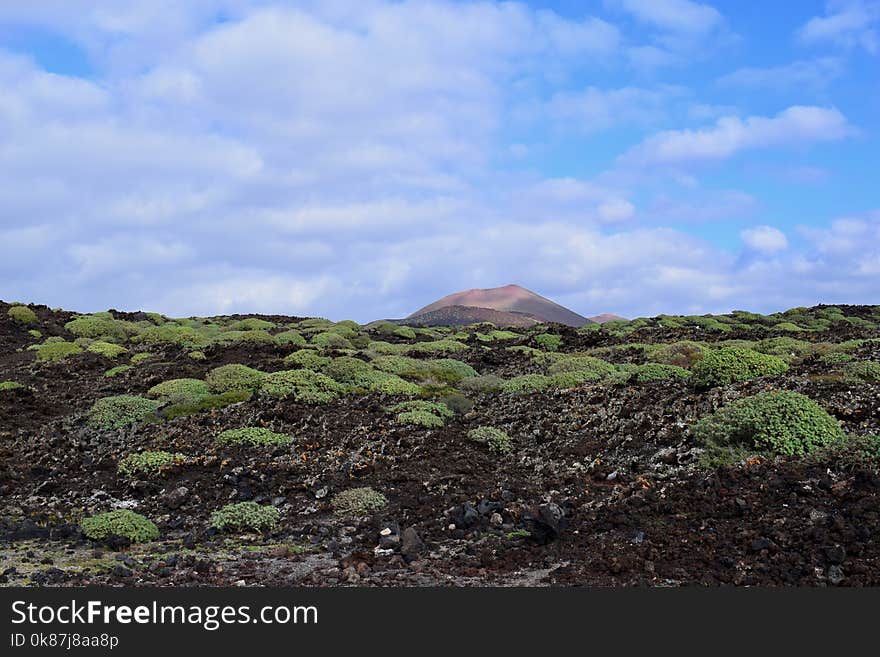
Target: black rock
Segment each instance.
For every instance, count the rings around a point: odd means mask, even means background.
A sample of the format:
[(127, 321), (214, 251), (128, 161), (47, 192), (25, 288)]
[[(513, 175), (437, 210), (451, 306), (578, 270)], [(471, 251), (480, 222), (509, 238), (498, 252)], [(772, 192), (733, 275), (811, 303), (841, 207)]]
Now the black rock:
[(828, 561), (833, 564), (840, 564), (844, 562), (846, 558), (846, 551), (844, 547), (839, 545), (825, 547), (824, 551)]
[(526, 529), (530, 533), (533, 540), (540, 544), (546, 544), (556, 539), (565, 527), (564, 511), (557, 504), (547, 503), (525, 512), (522, 517), (523, 523)]
[(132, 576), (132, 571), (125, 566), (121, 564), (117, 564), (111, 571), (115, 577), (126, 578)]
[(455, 524), (457, 529), (468, 529), (479, 523), (479, 513), (470, 503), (465, 503), (454, 509), (450, 514), (449, 518), (451, 523)]
[(403, 531), (401, 538), (401, 548), (400, 550), (403, 555), (411, 560), (418, 556), (424, 550), (425, 546), (421, 538), (414, 527), (409, 527)]

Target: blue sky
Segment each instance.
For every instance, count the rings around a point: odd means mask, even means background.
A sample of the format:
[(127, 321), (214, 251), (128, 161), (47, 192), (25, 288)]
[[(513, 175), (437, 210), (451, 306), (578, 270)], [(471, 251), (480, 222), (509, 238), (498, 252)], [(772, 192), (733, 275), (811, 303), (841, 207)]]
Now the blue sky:
[(145, 1), (44, 0), (0, 4), (0, 299), (38, 302), (86, 311), (141, 308), (179, 315), (248, 312), (304, 314), (361, 320), (404, 315), (451, 290), (519, 283), (585, 314), (616, 312), (627, 315), (775, 310), (818, 303), (880, 303), (880, 141), (880, 0), (765, 2), (650, 0), (495, 2), (336, 0), (289, 2), (246, 0)]

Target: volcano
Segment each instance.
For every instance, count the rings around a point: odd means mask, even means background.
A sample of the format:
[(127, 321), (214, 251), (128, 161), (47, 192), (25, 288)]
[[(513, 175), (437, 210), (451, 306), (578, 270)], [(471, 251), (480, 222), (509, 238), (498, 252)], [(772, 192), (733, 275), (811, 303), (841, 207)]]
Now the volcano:
[(418, 310), (406, 318), (403, 323), (429, 326), (444, 325), (464, 325), (487, 320), (499, 326), (527, 326), (539, 323), (556, 323), (578, 327), (594, 322), (536, 293), (517, 285), (507, 285), (500, 287), (485, 289), (475, 289), (454, 293), (440, 299)]

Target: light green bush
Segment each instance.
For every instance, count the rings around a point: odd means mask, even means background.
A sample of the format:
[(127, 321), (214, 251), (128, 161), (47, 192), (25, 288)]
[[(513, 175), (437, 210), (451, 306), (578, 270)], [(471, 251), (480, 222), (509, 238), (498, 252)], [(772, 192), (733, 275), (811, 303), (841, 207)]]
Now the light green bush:
[(679, 341), (673, 343), (658, 345), (652, 348), (648, 352), (648, 359), (653, 362), (685, 368), (691, 368), (696, 362), (702, 358), (705, 345), (697, 342), (689, 341)]
[(554, 385), (551, 377), (539, 374), (528, 374), (519, 376), (509, 379), (502, 384), (501, 391), (507, 393), (527, 393), (546, 390)]
[(274, 373), (265, 376), (261, 389), (267, 394), (277, 397), (292, 397), (297, 401), (312, 404), (319, 404), (331, 402), (345, 392), (345, 388), (328, 376), (310, 370), (301, 369), (297, 370), (287, 370)]
[(242, 364), (228, 364), (209, 371), (205, 380), (211, 392), (220, 393), (238, 390), (256, 390), (260, 388), (266, 374), (260, 371)]
[(196, 401), (210, 394), (209, 388), (206, 382), (198, 379), (186, 378), (181, 379), (173, 379), (158, 384), (154, 386), (148, 391), (147, 395), (152, 398), (156, 398), (161, 400), (165, 403), (184, 403)]
[(14, 321), (21, 324), (32, 324), (38, 322), (38, 317), (31, 309), (26, 306), (17, 305), (19, 306), (13, 306), (7, 310), (7, 315)]
[(132, 395), (119, 395), (100, 399), (95, 402), (88, 415), (88, 424), (94, 428), (109, 430), (122, 428), (144, 420), (154, 415), (161, 405), (160, 402)]
[(223, 431), (216, 439), (216, 444), (223, 446), (269, 447), (282, 447), (290, 445), (293, 441), (293, 438), (287, 435), (277, 433), (265, 428), (259, 427), (246, 427), (244, 428), (234, 429)]
[(288, 330), (274, 335), (274, 340), (281, 345), (290, 345), (298, 347), (303, 347), (308, 344), (305, 338), (297, 331), (292, 330)]
[(94, 315), (78, 317), (70, 321), (65, 324), (65, 329), (77, 337), (94, 339), (109, 338), (116, 340), (124, 340), (128, 337), (124, 324), (113, 319)]
[(591, 380), (598, 381), (615, 373), (615, 366), (601, 359), (589, 356), (567, 356), (558, 359), (549, 367), (548, 372), (550, 375), (565, 372), (578, 372), (586, 375)]
[(36, 351), (37, 359), (44, 362), (55, 362), (60, 361), (70, 356), (82, 353), (82, 348), (73, 343), (63, 341), (55, 342), (48, 342), (37, 347)]
[(332, 497), (331, 504), (337, 515), (350, 518), (367, 516), (377, 512), (387, 506), (388, 501), (383, 494), (369, 487), (359, 487), (341, 491)]
[(844, 368), (844, 372), (847, 377), (854, 380), (865, 382), (880, 382), (880, 362), (870, 361), (856, 361), (845, 364)]
[(123, 354), (128, 353), (128, 350), (120, 345), (101, 341), (97, 341), (92, 343), (87, 347), (87, 351), (94, 353), (106, 358), (111, 359), (117, 358)]
[(334, 349), (338, 350), (345, 349), (350, 349), (354, 347), (349, 340), (345, 337), (336, 332), (326, 331), (328, 332), (318, 333), (311, 338), (311, 343), (316, 346), (322, 349)]
[(495, 375), (482, 375), (465, 379), (460, 382), (457, 387), (463, 391), (477, 393), (493, 393), (500, 392), (503, 388), (505, 382), (502, 378)]
[(690, 377), (690, 372), (683, 368), (675, 366), (656, 363), (651, 363), (638, 366), (633, 375), (633, 380), (637, 383), (645, 383), (658, 380), (678, 379), (683, 380)]
[(468, 346), (455, 340), (447, 339), (430, 341), (414, 343), (407, 346), (404, 354), (414, 353), (417, 354), (430, 354), (453, 353), (467, 350)]
[(723, 347), (716, 349), (711, 349), (704, 353), (703, 358), (695, 364), (692, 370), (692, 379), (695, 385), (705, 388), (715, 386), (719, 386), (763, 376), (773, 376), (781, 374), (788, 370), (788, 364), (780, 358), (760, 353), (750, 349), (735, 347)]
[(280, 519), (280, 512), (274, 506), (262, 505), (250, 501), (226, 505), (210, 515), (210, 526), (222, 532), (244, 532), (267, 533), (273, 531), (277, 526)]
[(104, 373), (104, 377), (109, 378), (113, 378), (129, 370), (133, 369), (131, 365), (120, 365), (109, 369)]
[(405, 380), (395, 375), (383, 372), (375, 372), (375, 374), (384, 376), (378, 378), (369, 386), (369, 390), (373, 392), (395, 396), (414, 396), (418, 395), (422, 392), (422, 388), (416, 384)]
[(23, 389), (26, 387), (21, 384), (13, 381), (2, 381), (0, 384), (0, 392), (5, 392), (15, 390)]
[(552, 352), (556, 352), (562, 346), (563, 342), (562, 337), (554, 334), (544, 333), (534, 337), (535, 342), (544, 350)]
[(237, 403), (241, 403), (250, 400), (252, 396), (252, 392), (248, 390), (232, 390), (224, 393), (207, 395), (196, 400), (174, 404), (162, 410), (161, 415), (166, 419), (171, 420), (180, 417), (184, 417), (211, 410), (218, 410)]
[(229, 330), (238, 331), (253, 331), (257, 330), (264, 331), (268, 331), (275, 328), (276, 324), (270, 321), (258, 318), (247, 318), (233, 322), (228, 326)]
[(310, 349), (303, 349), (292, 353), (284, 358), (284, 363), (297, 369), (306, 369), (314, 371), (321, 371), (329, 365), (332, 360), (330, 357), (322, 356), (315, 351)]
[(145, 477), (153, 477), (159, 474), (163, 468), (183, 463), (186, 457), (182, 454), (177, 453), (173, 454), (166, 451), (147, 451), (145, 452), (129, 454), (118, 463), (117, 469), (120, 474), (129, 478), (138, 476)]
[(820, 406), (804, 395), (789, 391), (771, 391), (743, 398), (725, 406), (714, 414), (702, 419), (692, 427), (693, 434), (713, 449), (733, 448), (743, 446), (765, 452), (787, 455), (805, 455), (817, 448), (843, 439), (844, 435), (839, 423)]
[(158, 529), (154, 523), (144, 516), (127, 509), (122, 509), (103, 513), (84, 519), (81, 523), (81, 528), (85, 536), (96, 541), (103, 541), (113, 536), (120, 536), (126, 538), (132, 543), (142, 543), (158, 539), (160, 534)]
[(468, 438), (473, 441), (487, 445), (490, 451), (499, 454), (505, 454), (513, 451), (513, 443), (511, 438), (507, 433), (500, 429), (489, 426), (481, 426), (468, 431)]

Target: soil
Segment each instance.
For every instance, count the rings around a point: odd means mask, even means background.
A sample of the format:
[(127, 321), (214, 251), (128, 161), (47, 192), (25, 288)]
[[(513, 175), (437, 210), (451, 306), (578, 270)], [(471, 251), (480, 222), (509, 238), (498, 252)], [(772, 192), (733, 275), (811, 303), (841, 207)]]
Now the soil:
[[(876, 463), (826, 454), (807, 458), (760, 457), (710, 470), (700, 464), (701, 447), (690, 434), (689, 425), (728, 402), (770, 388), (797, 390), (819, 402), (852, 434), (880, 433), (880, 384), (849, 382), (815, 357), (796, 364), (785, 375), (701, 391), (676, 380), (637, 385), (597, 383), (548, 393), (469, 395), (474, 407), (433, 430), (399, 426), (386, 409), (400, 400), (375, 394), (351, 396), (320, 406), (260, 397), (219, 410), (110, 432), (87, 427), (85, 414), (98, 398), (118, 394), (144, 394), (152, 385), (172, 378), (201, 377), (216, 366), (237, 361), (268, 372), (285, 369), (281, 359), (293, 348), (265, 345), (213, 347), (197, 362), (176, 346), (154, 351), (155, 357), (111, 379), (103, 375), (114, 363), (90, 352), (55, 363), (39, 363), (26, 347), (35, 341), (0, 305), (0, 381), (15, 380), (28, 388), (0, 393), (0, 585), (112, 585), (505, 586), (880, 585), (880, 477)], [(161, 532), (160, 540), (142, 545), (100, 544), (84, 538), (77, 524), (82, 517), (114, 508), (130, 508), (154, 520)], [(208, 527), (211, 511), (238, 500), (275, 505), (283, 515), (277, 531), (265, 536), (220, 534)], [(602, 330), (583, 335), (555, 325), (567, 352), (626, 342), (747, 339), (754, 336), (685, 329), (645, 329), (624, 339)], [(507, 345), (530, 344), (525, 336), (520, 342), (478, 343), (456, 356), (484, 374), (511, 376), (537, 370), (529, 356), (504, 350)], [(148, 448), (187, 454), (187, 462), (150, 479), (128, 480), (117, 474), (117, 462), (125, 455)], [(372, 517), (346, 520), (333, 512), (329, 500), (342, 489), (370, 485), (388, 498), (388, 506)], [(263, 426), (296, 438), (289, 447), (258, 450), (215, 446), (219, 431), (242, 426)], [(515, 452), (501, 457), (467, 439), (467, 431), (482, 424), (502, 428), (514, 439)], [(62, 335), (70, 314), (35, 306), (43, 336)], [(820, 339), (827, 342), (879, 337), (877, 330), (849, 327), (822, 332)], [(880, 343), (860, 347), (859, 359), (880, 361)], [(620, 349), (609, 359), (636, 361), (639, 356)], [(870, 315), (868, 307), (844, 307), (848, 316)]]

